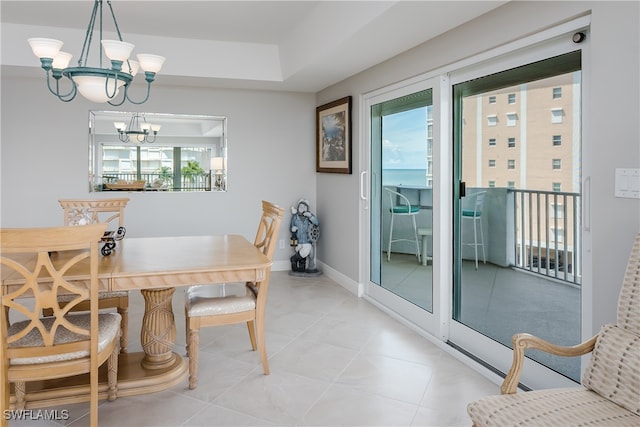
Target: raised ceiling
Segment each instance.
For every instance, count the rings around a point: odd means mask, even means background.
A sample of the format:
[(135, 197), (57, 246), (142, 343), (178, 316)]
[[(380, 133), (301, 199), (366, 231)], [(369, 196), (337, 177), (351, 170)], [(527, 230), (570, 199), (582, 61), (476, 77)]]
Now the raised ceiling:
[[(134, 53), (154, 53), (168, 57), (157, 80), (159, 84), (174, 84), (316, 92), (420, 44), (502, 5), (505, 1), (154, 1), (113, 0), (112, 4), (124, 40), (137, 44)], [(91, 0), (65, 1), (2, 1), (0, 5), (0, 20), (2, 24), (2, 58), (3, 72), (31, 70), (42, 72), (26, 41), (30, 37), (50, 37), (66, 41), (63, 49), (74, 55), (73, 61), (77, 61), (93, 4)], [(108, 37), (113, 28), (105, 15), (105, 32)]]

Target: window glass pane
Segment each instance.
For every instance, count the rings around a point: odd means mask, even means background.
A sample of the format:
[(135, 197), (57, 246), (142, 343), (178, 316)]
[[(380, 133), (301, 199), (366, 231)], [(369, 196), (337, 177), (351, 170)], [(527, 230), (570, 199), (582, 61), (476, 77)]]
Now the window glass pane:
[[(381, 174), (372, 174), (372, 188), (378, 188), (381, 195), (377, 208), (372, 208), (371, 234), (372, 238), (370, 280), (403, 299), (428, 312), (433, 312), (433, 299), (432, 268), (428, 261), (432, 254), (431, 234), (432, 224), (433, 144), (433, 121), (432, 88), (376, 104), (371, 107), (372, 149), (372, 164), (381, 164)], [(404, 215), (391, 208), (397, 204), (412, 204), (411, 216)], [(410, 280), (405, 276), (405, 269), (413, 266)], [(415, 230), (411, 224), (417, 224)]]
[(560, 87), (555, 87), (554, 89), (553, 87), (553, 91), (552, 95), (553, 99), (558, 99), (562, 97), (562, 88)]
[(555, 124), (562, 123), (563, 119), (564, 113), (563, 109), (559, 108), (555, 108), (551, 110), (551, 122)]

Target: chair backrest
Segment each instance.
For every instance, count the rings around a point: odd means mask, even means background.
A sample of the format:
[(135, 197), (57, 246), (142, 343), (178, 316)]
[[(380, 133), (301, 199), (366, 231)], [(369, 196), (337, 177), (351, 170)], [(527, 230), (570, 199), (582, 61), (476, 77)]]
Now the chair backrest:
[(114, 198), (112, 199), (60, 199), (59, 203), (63, 210), (64, 216), (64, 225), (83, 225), (104, 222), (109, 223), (111, 228), (116, 229), (124, 225), (124, 210), (130, 198)]
[[(90, 337), (97, 337), (97, 315), (99, 242), (108, 225), (103, 223), (77, 227), (61, 227), (0, 230), (0, 266), (4, 280), (1, 301), (4, 310), (15, 314), (16, 318), (11, 328), (8, 324), (8, 317), (0, 316), (3, 352), (5, 356), (0, 362), (4, 364), (7, 359), (36, 357), (55, 360), (59, 354), (82, 351), (97, 355), (98, 342)], [(88, 299), (92, 300), (91, 324), (82, 326), (71, 322), (65, 316), (77, 304)], [(85, 270), (89, 264), (89, 281), (70, 281), (71, 276)], [(62, 294), (77, 295), (67, 306), (60, 307), (56, 298)], [(53, 317), (41, 318), (42, 309), (52, 309)], [(69, 337), (64, 344), (54, 345), (54, 338)], [(34, 347), (32, 339), (42, 338), (43, 346)]]
[(608, 324), (603, 326), (599, 333), (590, 359), (583, 373), (582, 384), (587, 388), (640, 416), (640, 238), (640, 232), (636, 237), (629, 259), (623, 284), (619, 297), (617, 319), (617, 324)]
[(617, 313), (617, 325), (623, 329), (634, 333), (640, 336), (640, 232), (636, 236), (629, 258), (622, 288), (619, 297)]
[[(404, 195), (399, 192), (392, 190), (389, 188), (384, 188), (384, 190), (388, 192), (390, 203), (390, 210), (394, 213), (398, 214), (417, 213), (416, 206), (413, 207), (413, 208), (408, 198)], [(403, 209), (398, 209), (399, 206)]]
[(481, 215), (483, 207), (484, 199), (487, 191), (478, 191), (464, 197), (468, 200), (463, 208), (463, 216), (470, 216), (477, 217)]
[(284, 213), (284, 209), (268, 201), (262, 201), (262, 206), (263, 210), (254, 242), (254, 245), (262, 251), (265, 256), (266, 256), (272, 261), (275, 250), (278, 232)]

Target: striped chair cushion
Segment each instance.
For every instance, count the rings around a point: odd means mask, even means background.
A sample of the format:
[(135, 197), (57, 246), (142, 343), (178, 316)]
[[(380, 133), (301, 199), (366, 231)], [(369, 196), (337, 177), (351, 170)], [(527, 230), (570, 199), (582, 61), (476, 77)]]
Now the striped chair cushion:
[(640, 416), (633, 414), (607, 399), (582, 387), (576, 387), (524, 392), (508, 395), (490, 396), (468, 404), (468, 412), (475, 427), (504, 426), (581, 426), (583, 425), (620, 427), (640, 425)]
[(591, 357), (583, 375), (582, 383), (586, 388), (595, 392), (640, 416), (640, 336), (627, 331), (616, 325), (610, 324), (604, 326), (601, 330)]

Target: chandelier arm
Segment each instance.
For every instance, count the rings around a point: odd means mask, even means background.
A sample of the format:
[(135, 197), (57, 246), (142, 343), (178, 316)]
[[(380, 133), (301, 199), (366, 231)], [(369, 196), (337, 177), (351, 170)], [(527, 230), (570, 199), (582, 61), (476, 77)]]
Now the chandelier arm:
[(156, 139), (156, 133), (154, 133), (146, 136), (145, 139), (147, 143), (154, 143)]
[(128, 143), (129, 141), (129, 136), (124, 132), (120, 131), (119, 134), (119, 140), (125, 143)]
[[(121, 101), (116, 103), (117, 102), (112, 102), (112, 100), (108, 100), (107, 103), (113, 106), (121, 106), (126, 100), (126, 96), (123, 96), (122, 100)], [(126, 89), (128, 85), (127, 83), (125, 86), (125, 92), (126, 94)], [(127, 142), (129, 141), (124, 141)]]
[(72, 79), (71, 82), (72, 86), (69, 92), (65, 94), (60, 94), (60, 77), (54, 77), (56, 84), (56, 91), (53, 90), (51, 84), (51, 74), (48, 72), (46, 72), (47, 80), (47, 86), (50, 92), (64, 102), (68, 102), (74, 99), (77, 93), (77, 87), (74, 81)]
[[(108, 98), (112, 99), (116, 96), (118, 92), (118, 88), (117, 84), (119, 80), (118, 75), (118, 71), (114, 72), (112, 77), (112, 75), (112, 73), (104, 73), (106, 74), (105, 81), (105, 92)], [(110, 94), (108, 89), (109, 83), (109, 82), (111, 78), (115, 79), (114, 80), (114, 89), (113, 93)]]
[(151, 82), (147, 80), (147, 90), (146, 97), (142, 100), (138, 102), (139, 101), (134, 101), (129, 95), (127, 90), (125, 90), (125, 94), (124, 92), (125, 97), (130, 103), (139, 105), (144, 103), (149, 99), (150, 93)]

